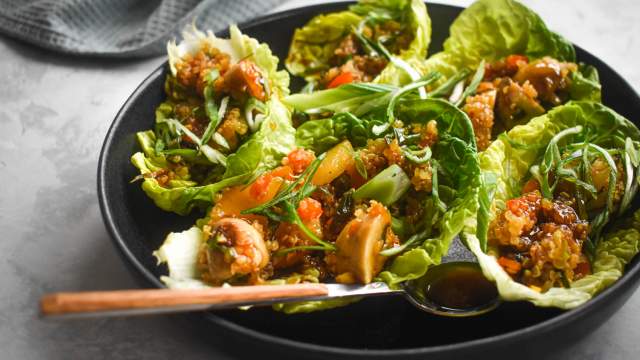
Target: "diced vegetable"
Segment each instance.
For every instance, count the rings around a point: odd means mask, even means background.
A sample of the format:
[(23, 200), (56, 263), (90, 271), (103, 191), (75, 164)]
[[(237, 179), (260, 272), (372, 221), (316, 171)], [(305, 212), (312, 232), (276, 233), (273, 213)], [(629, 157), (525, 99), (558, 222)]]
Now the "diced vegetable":
[(347, 84), (353, 82), (353, 75), (349, 72), (342, 72), (334, 78), (331, 81), (327, 86), (327, 88), (334, 88), (344, 84)]
[(522, 267), (520, 263), (514, 260), (505, 257), (501, 257), (498, 259), (498, 263), (504, 268), (506, 272), (512, 275), (514, 275), (521, 271), (521, 267)]
[(353, 199), (373, 199), (378, 201), (387, 206), (392, 204), (402, 197), (411, 186), (411, 181), (399, 165), (393, 164), (378, 174), (354, 192)]
[[(273, 195), (269, 197), (269, 199), (264, 200), (267, 195), (272, 191), (270, 190), (272, 182), (275, 178), (279, 178), (287, 180), (294, 180), (293, 171), (290, 166), (281, 166), (271, 171), (266, 173), (265, 173), (260, 176), (251, 184), (250, 189), (250, 195), (255, 199), (261, 201), (267, 201), (274, 196)], [(280, 180), (277, 184), (281, 184)]]
[(211, 213), (213, 217), (221, 218), (225, 216), (240, 216), (242, 210), (248, 209), (262, 204), (270, 200), (275, 196), (283, 181), (283, 178), (275, 177), (270, 180), (267, 184), (261, 185), (260, 196), (256, 197), (256, 190), (253, 186), (240, 185), (229, 188), (223, 191), (221, 196), (214, 207)]
[(310, 151), (306, 150), (302, 148), (298, 148), (293, 151), (287, 155), (288, 164), (293, 170), (297, 174), (301, 173), (312, 163), (315, 158), (314, 154)]
[(307, 221), (320, 218), (322, 214), (322, 207), (321, 203), (314, 199), (310, 198), (304, 198), (300, 203), (297, 210), (298, 214), (303, 221)]
[(241, 97), (243, 93), (247, 93), (260, 101), (266, 101), (266, 94), (262, 85), (260, 71), (254, 63), (245, 59), (232, 66), (224, 76), (226, 85), (234, 96), (237, 98)]
[(343, 141), (328, 151), (325, 158), (321, 163), (317, 171), (312, 180), (313, 185), (319, 186), (328, 184), (350, 168), (355, 167), (355, 161), (353, 155), (354, 151), (349, 141)]

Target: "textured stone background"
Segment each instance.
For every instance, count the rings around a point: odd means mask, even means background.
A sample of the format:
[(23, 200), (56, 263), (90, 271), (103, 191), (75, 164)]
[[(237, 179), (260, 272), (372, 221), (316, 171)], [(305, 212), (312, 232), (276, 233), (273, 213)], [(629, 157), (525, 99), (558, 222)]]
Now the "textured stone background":
[[(61, 290), (121, 289), (135, 286), (113, 248), (100, 218), (95, 185), (96, 168), (100, 146), (109, 124), (124, 101), (142, 79), (164, 60), (160, 58), (140, 61), (107, 61), (67, 58), (0, 37), (0, 224), (2, 239), (0, 243), (0, 359), (37, 359), (164, 358), (229, 359), (211, 345), (195, 339), (168, 317), (110, 319), (70, 322), (48, 322), (37, 319), (37, 300), (45, 292)], [(550, 27), (607, 62), (640, 91), (640, 68), (636, 65), (640, 54), (640, 2), (631, 0), (601, 1), (596, 0), (548, 1), (524, 1), (540, 14)], [(583, 341), (554, 355), (552, 359), (629, 359), (640, 351), (640, 293), (634, 296), (612, 319)], [(275, 10), (305, 5), (306, 1), (293, 1)], [(461, 0), (449, 2), (466, 6), (471, 1)]]

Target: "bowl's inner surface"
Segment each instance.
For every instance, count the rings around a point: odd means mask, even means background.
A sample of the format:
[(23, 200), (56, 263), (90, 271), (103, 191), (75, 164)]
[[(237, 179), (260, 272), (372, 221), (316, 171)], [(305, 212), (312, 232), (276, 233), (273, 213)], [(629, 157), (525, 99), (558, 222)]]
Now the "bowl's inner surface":
[[(399, 296), (368, 299), (347, 307), (312, 314), (285, 315), (266, 308), (247, 311), (228, 311), (215, 314), (243, 326), (265, 333), (299, 341), (338, 347), (390, 349), (423, 347), (441, 344), (448, 344), (505, 333), (541, 322), (561, 313), (557, 310), (537, 308), (527, 303), (506, 303), (491, 313), (473, 318), (444, 318), (420, 312)], [(130, 99), (120, 114), (120, 120), (111, 131), (111, 141), (107, 140), (103, 162), (103, 201), (111, 216), (113, 230), (124, 243), (131, 255), (148, 271), (158, 277), (166, 272), (165, 268), (157, 266), (151, 254), (161, 243), (168, 232), (187, 229), (201, 213), (188, 217), (182, 217), (159, 210), (142, 191), (139, 183), (129, 184), (137, 170), (129, 163), (129, 158), (137, 149), (134, 134), (138, 131), (151, 128), (154, 122), (154, 108), (164, 99), (163, 88), (165, 70), (153, 74), (135, 96)], [(286, 56), (290, 40), (295, 28), (301, 26), (319, 11), (332, 11), (345, 5), (327, 5), (297, 12), (292, 16), (280, 17), (270, 22), (260, 21), (243, 28), (247, 34), (269, 44), (282, 61)], [(600, 70), (605, 103), (627, 117), (640, 112), (637, 97), (621, 79), (601, 62), (585, 52), (578, 51), (580, 60), (597, 66)], [(453, 7), (430, 5), (429, 10), (432, 21), (433, 34), (430, 54), (440, 50), (444, 39), (448, 36), (448, 26), (460, 10)], [(293, 90), (300, 88), (300, 79), (293, 81)]]

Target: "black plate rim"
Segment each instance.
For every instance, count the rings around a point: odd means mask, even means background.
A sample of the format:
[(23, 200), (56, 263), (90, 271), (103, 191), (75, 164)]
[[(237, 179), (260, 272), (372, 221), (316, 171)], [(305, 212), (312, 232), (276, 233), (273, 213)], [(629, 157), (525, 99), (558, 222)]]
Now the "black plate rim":
[[(362, 356), (420, 355), (439, 354), (479, 348), (497, 343), (507, 345), (532, 334), (541, 334), (590, 314), (606, 305), (606, 300), (611, 296), (622, 293), (626, 287), (636, 286), (640, 278), (640, 261), (633, 265), (615, 283), (578, 308), (570, 310), (543, 322), (506, 333), (452, 344), (401, 349), (358, 349), (327, 346), (293, 340), (257, 331), (237, 324), (217, 316), (210, 311), (203, 314), (206, 319), (236, 332), (251, 336), (258, 340), (300, 350), (311, 350), (329, 355)], [(164, 62), (142, 81), (121, 107), (109, 128), (101, 149), (98, 163), (97, 186), (100, 209), (104, 223), (114, 244), (125, 261), (137, 271), (151, 285), (161, 288), (165, 285), (139, 262), (129, 248), (125, 240), (121, 235), (114, 219), (107, 193), (106, 159), (114, 139), (115, 131), (124, 119), (124, 115), (135, 100), (154, 79), (161, 75), (168, 62)], [(240, 29), (276, 21), (281, 18), (299, 15), (308, 12), (321, 12), (327, 8), (349, 4), (354, 2), (346, 1), (295, 8), (264, 16), (238, 25)], [(626, 91), (635, 95), (634, 102), (640, 102), (640, 96), (624, 77), (600, 59), (574, 43), (577, 52), (582, 52), (599, 63), (598, 66), (605, 68), (620, 80)], [(463, 7), (427, 2), (427, 6), (437, 6), (460, 10)]]

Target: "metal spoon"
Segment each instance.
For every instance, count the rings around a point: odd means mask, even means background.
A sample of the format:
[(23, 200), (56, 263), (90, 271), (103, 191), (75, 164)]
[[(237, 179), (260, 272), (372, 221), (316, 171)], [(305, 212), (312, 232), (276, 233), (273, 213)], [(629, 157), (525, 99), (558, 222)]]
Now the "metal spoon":
[[(399, 289), (391, 289), (386, 283), (376, 282), (364, 285), (324, 284), (269, 285), (181, 290), (164, 289), (63, 293), (45, 295), (41, 300), (41, 312), (43, 316), (68, 318), (102, 316), (120, 316), (214, 310), (234, 308), (241, 306), (261, 306), (282, 303), (332, 299), (350, 297), (362, 297), (388, 295), (403, 295), (415, 306), (422, 311), (443, 316), (461, 317), (481, 315), (496, 308), (501, 303), (494, 284), (484, 278), (472, 254), (456, 239), (447, 256), (443, 258), (443, 263), (432, 268), (421, 278), (404, 283)], [(464, 272), (473, 281), (464, 283), (450, 276), (452, 270)]]

